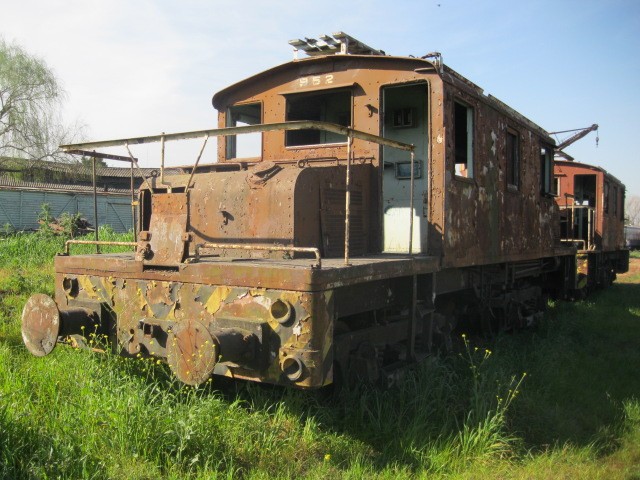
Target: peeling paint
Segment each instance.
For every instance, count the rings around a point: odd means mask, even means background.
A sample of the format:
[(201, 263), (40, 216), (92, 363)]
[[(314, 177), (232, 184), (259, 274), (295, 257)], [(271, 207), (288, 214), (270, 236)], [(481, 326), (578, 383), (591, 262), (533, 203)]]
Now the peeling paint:
[(220, 308), (223, 302), (225, 301), (231, 290), (229, 287), (216, 287), (215, 289), (207, 301), (205, 305), (205, 310), (211, 314), (215, 314)]

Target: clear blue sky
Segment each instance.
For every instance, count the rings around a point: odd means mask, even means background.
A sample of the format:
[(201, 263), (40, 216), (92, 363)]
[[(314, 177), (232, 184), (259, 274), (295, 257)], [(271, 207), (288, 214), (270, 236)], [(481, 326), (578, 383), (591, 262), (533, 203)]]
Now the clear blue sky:
[[(640, 136), (640, 0), (557, 0), (505, 1), (458, 0), (317, 2), (184, 0), (178, 1), (21, 0), (3, 3), (0, 34), (44, 59), (61, 80), (68, 94), (66, 116), (86, 123), (88, 139), (104, 139), (206, 128), (216, 124), (210, 101), (213, 92), (254, 73), (293, 58), (288, 39), (344, 30), (372, 46), (395, 55), (420, 55), (436, 50), (443, 53), (445, 63), (549, 131), (600, 124), (600, 145), (596, 149), (594, 133), (566, 149), (579, 161), (600, 165), (627, 184), (627, 196), (640, 195), (640, 154), (635, 142)], [(147, 150), (135, 152), (143, 159), (155, 157), (155, 147), (143, 147)], [(174, 163), (187, 163), (195, 160), (198, 144), (186, 158), (174, 159)], [(213, 148), (206, 153), (213, 159)]]

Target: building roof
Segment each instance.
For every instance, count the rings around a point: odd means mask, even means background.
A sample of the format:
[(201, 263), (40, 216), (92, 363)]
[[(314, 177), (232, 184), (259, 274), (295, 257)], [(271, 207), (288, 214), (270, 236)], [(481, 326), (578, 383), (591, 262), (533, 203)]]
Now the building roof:
[[(68, 163), (39, 160), (27, 160), (18, 158), (0, 157), (0, 160), (8, 161), (18, 166), (23, 162), (29, 162), (29, 165), (56, 172), (72, 174), (76, 176), (85, 176), (92, 177), (92, 169), (91, 165), (86, 165), (79, 162)], [(108, 178), (128, 178), (132, 175), (130, 167), (105, 167), (97, 164), (96, 171), (97, 177)], [(134, 177), (139, 177), (141, 172), (146, 177), (158, 176), (160, 172), (160, 168), (141, 168), (139, 170), (134, 168)], [(184, 173), (183, 168), (171, 167), (165, 167), (165, 175), (172, 175)]]
[[(82, 193), (93, 194), (93, 187), (85, 185), (63, 184), (59, 183), (39, 182), (24, 181), (5, 176), (0, 175), (0, 189), (7, 190), (30, 190), (59, 192), (70, 193)], [(114, 195), (130, 195), (130, 189), (112, 188), (107, 188), (101, 187), (96, 190), (99, 195), (103, 195), (107, 194)]]

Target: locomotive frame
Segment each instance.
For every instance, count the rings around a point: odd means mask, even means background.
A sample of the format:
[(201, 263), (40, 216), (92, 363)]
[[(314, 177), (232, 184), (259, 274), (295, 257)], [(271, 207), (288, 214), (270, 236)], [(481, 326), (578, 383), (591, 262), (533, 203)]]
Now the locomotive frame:
[[(74, 241), (67, 242), (66, 255), (56, 256), (56, 299), (34, 294), (23, 310), (23, 338), (32, 354), (47, 355), (60, 337), (85, 334), (92, 325), (109, 337), (115, 351), (128, 356), (146, 355), (165, 360), (180, 381), (199, 385), (213, 374), (305, 388), (323, 387), (346, 374), (373, 381), (392, 378), (395, 371), (438, 350), (450, 350), (455, 329), (507, 330), (532, 324), (541, 316), (548, 296), (565, 297), (580, 289), (575, 244), (560, 241), (559, 211), (552, 192), (554, 142), (547, 132), (442, 63), (440, 55), (422, 58), (386, 56), (343, 34), (334, 36), (341, 51), (323, 51), (255, 75), (216, 94), (212, 102), (219, 112), (217, 129), (62, 146), (65, 150), (98, 157), (91, 150), (118, 145), (126, 147), (130, 157), (108, 156), (137, 164), (128, 146), (152, 141), (162, 143), (161, 176), (145, 180), (138, 198), (138, 231), (132, 254), (68, 255)], [(164, 142), (192, 138), (204, 140), (198, 157), (181, 175), (164, 178)], [(209, 136), (220, 136), (217, 164), (199, 164)], [(259, 134), (257, 153), (239, 139), (243, 134)], [(614, 267), (623, 271), (624, 261)]]

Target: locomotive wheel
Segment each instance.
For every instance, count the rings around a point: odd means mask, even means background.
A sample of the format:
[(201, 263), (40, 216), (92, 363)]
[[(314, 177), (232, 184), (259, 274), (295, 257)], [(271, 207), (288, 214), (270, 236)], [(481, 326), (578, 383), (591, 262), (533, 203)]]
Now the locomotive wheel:
[(203, 383), (211, 377), (219, 354), (219, 347), (208, 330), (203, 324), (196, 320), (188, 320), (175, 325), (169, 333), (167, 340), (167, 358), (169, 366), (178, 379), (184, 383), (191, 385), (197, 385)]
[(35, 294), (29, 298), (23, 310), (22, 317), (22, 335), (25, 345), (29, 352), (36, 356), (41, 357), (51, 353), (57, 342), (60, 330), (60, 313), (54, 300), (46, 294)]

